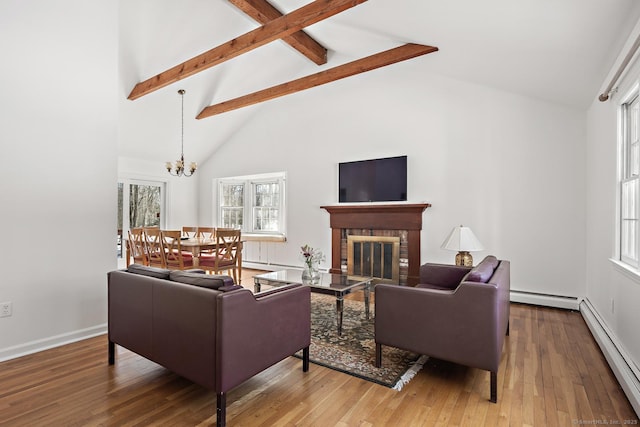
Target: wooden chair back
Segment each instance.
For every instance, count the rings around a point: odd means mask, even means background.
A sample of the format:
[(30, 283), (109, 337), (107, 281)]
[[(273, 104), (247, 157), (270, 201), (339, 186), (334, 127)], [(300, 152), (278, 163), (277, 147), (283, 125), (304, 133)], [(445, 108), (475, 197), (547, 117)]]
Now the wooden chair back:
[(129, 265), (132, 258), (134, 263), (145, 265), (149, 266), (149, 261), (147, 255), (147, 251), (144, 233), (142, 228), (133, 228), (128, 231), (128, 239), (127, 243), (129, 248), (129, 255), (131, 255), (127, 257), (126, 264), (128, 268)]
[(183, 252), (181, 244), (182, 232), (179, 230), (162, 230), (160, 233), (163, 250), (165, 258), (165, 268), (177, 270), (182, 270), (193, 267), (193, 258), (190, 252)]
[(211, 240), (215, 239), (215, 228), (213, 227), (198, 227), (197, 230), (197, 236), (206, 239), (211, 239)]
[(198, 227), (192, 226), (183, 226), (182, 229), (182, 233), (183, 237), (193, 238), (197, 237), (198, 233)]
[(238, 270), (238, 262), (239, 252), (241, 249), (241, 230), (237, 229), (223, 228), (216, 228), (215, 232), (216, 244), (215, 271), (217, 275), (220, 271), (231, 270), (234, 283), (239, 283)]
[(166, 268), (166, 262), (162, 245), (161, 233), (159, 227), (145, 227), (143, 230), (145, 238), (148, 262), (148, 265), (153, 267)]

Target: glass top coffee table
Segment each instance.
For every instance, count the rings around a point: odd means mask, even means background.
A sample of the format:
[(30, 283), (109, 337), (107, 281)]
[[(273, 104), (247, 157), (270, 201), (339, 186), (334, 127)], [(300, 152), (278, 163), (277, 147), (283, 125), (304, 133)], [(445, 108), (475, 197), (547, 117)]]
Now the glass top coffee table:
[(310, 287), (311, 292), (336, 296), (336, 303), (337, 325), (338, 335), (342, 334), (343, 315), (344, 297), (354, 291), (360, 290), (364, 290), (364, 301), (366, 318), (369, 319), (369, 303), (372, 278), (364, 278), (349, 276), (343, 274), (321, 273), (318, 283), (303, 283), (301, 270), (288, 269), (261, 274), (254, 276), (254, 292), (260, 292), (262, 285), (273, 286), (281, 286), (289, 284), (302, 284)]

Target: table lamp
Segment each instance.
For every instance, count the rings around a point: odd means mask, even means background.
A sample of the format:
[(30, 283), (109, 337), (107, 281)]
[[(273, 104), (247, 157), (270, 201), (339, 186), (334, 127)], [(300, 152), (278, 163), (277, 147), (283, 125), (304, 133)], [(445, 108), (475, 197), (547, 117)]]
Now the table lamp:
[(480, 242), (469, 227), (465, 227), (461, 225), (458, 227), (454, 227), (441, 246), (442, 249), (458, 251), (458, 252), (455, 258), (455, 264), (462, 266), (473, 266), (473, 260), (472, 255), (468, 252), (475, 251), (479, 251), (484, 249), (483, 245)]

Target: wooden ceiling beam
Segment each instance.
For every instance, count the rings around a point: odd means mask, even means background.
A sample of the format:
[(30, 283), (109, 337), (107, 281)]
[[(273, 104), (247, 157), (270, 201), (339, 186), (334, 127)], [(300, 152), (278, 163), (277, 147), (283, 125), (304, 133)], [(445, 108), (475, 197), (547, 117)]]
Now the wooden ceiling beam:
[(378, 53), (364, 58), (291, 81), (243, 96), (206, 107), (198, 114), (197, 119), (201, 119), (287, 95), (324, 84), (406, 60), (437, 51), (437, 47), (409, 43), (402, 46)]
[[(327, 61), (327, 49), (310, 36), (305, 31), (299, 31), (281, 39), (306, 57), (318, 65), (324, 65)], [(260, 24), (265, 24), (275, 19), (279, 18), (284, 15), (266, 0), (228, 0), (230, 2)]]
[(368, 0), (315, 0), (307, 5), (271, 21), (256, 29), (242, 35), (208, 51), (186, 61), (142, 82), (136, 84), (127, 99), (134, 100), (161, 88), (214, 66), (273, 41), (290, 35), (305, 27), (323, 20), (362, 3)]

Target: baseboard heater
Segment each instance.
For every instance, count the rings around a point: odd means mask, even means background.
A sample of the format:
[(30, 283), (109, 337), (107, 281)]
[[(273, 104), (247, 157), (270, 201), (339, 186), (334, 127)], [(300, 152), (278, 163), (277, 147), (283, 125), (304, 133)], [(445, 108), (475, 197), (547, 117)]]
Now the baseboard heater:
[(530, 292), (526, 291), (510, 290), (510, 301), (515, 302), (535, 305), (544, 306), (574, 310), (579, 310), (580, 303), (583, 298), (556, 295)]
[(580, 303), (580, 311), (587, 325), (605, 357), (610, 367), (637, 415), (640, 415), (640, 370), (633, 362), (631, 358), (621, 345), (618, 345), (618, 341), (614, 334), (611, 332), (597, 311), (587, 298)]

